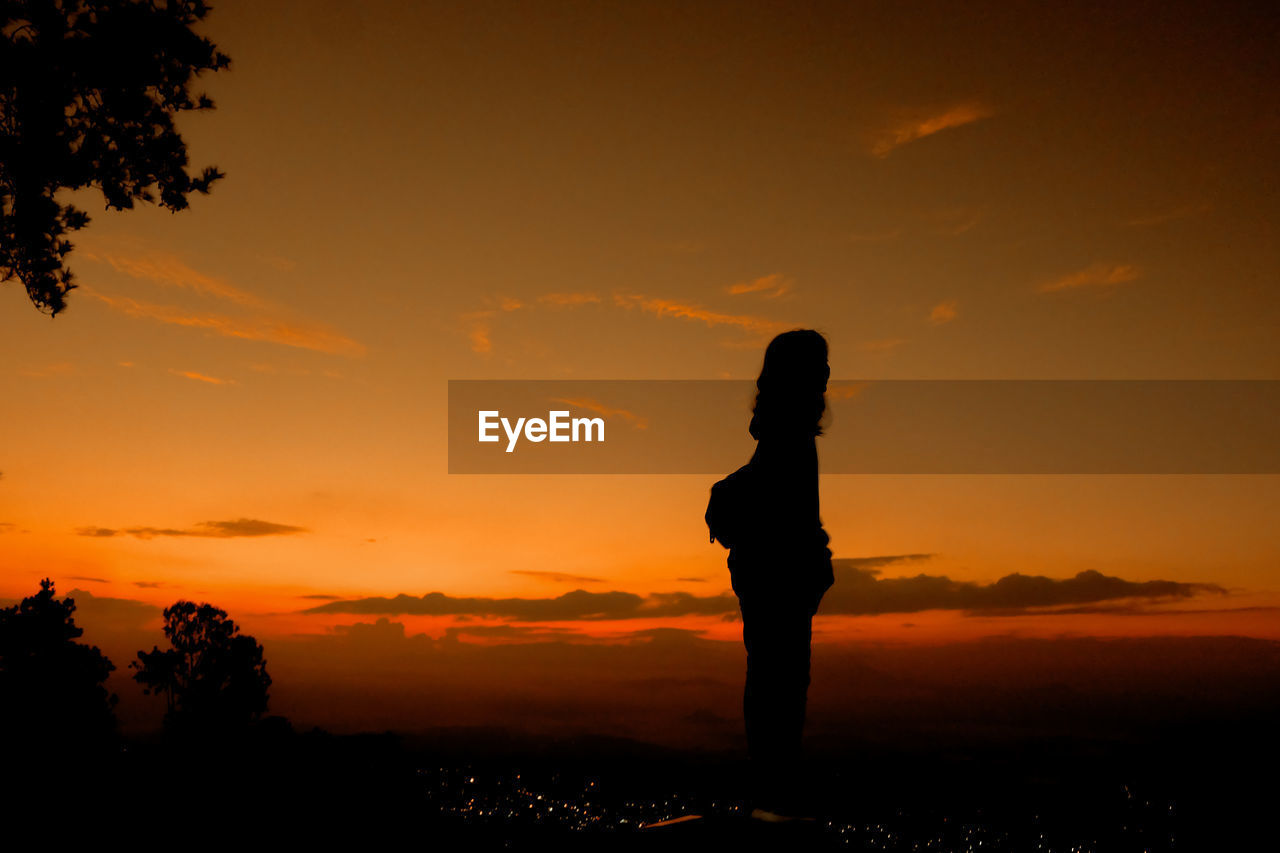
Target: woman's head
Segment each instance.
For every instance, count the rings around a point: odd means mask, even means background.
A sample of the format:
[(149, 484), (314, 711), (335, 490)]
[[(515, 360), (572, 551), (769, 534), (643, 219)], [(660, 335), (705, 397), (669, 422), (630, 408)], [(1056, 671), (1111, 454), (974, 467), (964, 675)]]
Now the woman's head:
[(827, 340), (816, 330), (798, 329), (780, 334), (771, 341), (766, 350), (760, 375), (757, 381), (757, 395), (751, 427), (752, 435), (758, 438), (760, 433), (777, 430), (800, 431), (815, 435), (821, 434), (820, 421), (825, 410), (825, 392), (830, 373)]

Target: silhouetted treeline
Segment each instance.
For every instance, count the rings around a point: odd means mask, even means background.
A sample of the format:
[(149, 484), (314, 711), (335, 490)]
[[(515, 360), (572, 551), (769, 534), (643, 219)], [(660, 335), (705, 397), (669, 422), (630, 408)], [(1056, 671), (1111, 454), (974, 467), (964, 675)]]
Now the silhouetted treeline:
[(75, 603), (69, 598), (58, 600), (53, 581), (44, 578), (37, 593), (8, 608), (0, 609), (0, 736), (11, 751), (78, 751), (102, 747), (114, 737), (116, 724), (114, 710), (117, 697), (106, 689), (105, 682), (115, 666), (97, 647), (78, 642), (84, 631), (74, 623)]
[(130, 665), (145, 694), (161, 694), (166, 700), (165, 727), (176, 734), (207, 737), (235, 732), (259, 720), (266, 711), (270, 682), (262, 647), (252, 636), (244, 635), (224, 611), (207, 604), (180, 601), (164, 610), (164, 634), (171, 644), (169, 649), (154, 648), (149, 652), (139, 651), (137, 660)]

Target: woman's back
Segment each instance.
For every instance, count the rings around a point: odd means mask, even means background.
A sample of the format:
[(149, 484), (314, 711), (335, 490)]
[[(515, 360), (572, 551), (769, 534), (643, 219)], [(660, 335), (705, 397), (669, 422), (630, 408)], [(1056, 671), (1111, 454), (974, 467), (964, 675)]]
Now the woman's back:
[(791, 352), (771, 345), (758, 386), (759, 392), (749, 429), (758, 446), (748, 465), (751, 472), (752, 522), (746, 534), (730, 551), (728, 563), (735, 592), (740, 595), (801, 593), (804, 597), (819, 596), (833, 583), (827, 537), (820, 520), (816, 437), (820, 432), (819, 422), (825, 407), (824, 395), (827, 376), (825, 342), (815, 333), (807, 333), (816, 339), (791, 339), (817, 356), (808, 370), (801, 370)]

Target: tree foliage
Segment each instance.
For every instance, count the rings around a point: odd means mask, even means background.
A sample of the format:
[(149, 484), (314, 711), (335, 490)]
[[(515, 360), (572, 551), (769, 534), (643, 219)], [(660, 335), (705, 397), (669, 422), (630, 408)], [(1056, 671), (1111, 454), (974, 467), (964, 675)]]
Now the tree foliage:
[(0, 281), (18, 278), (37, 307), (53, 316), (65, 308), (65, 295), (76, 286), (65, 262), (72, 245), (65, 236), (87, 225), (86, 213), (55, 198), (59, 190), (100, 189), (107, 209), (130, 209), (138, 199), (176, 211), (186, 208), (190, 192), (205, 193), (222, 174), (212, 166), (195, 175), (189, 172), (186, 144), (173, 123), (178, 112), (212, 109), (214, 103), (204, 94), (192, 94), (190, 87), (201, 72), (228, 67), (229, 58), (191, 28), (210, 11), (202, 0), (0, 0)]
[(251, 636), (240, 634), (239, 629), (224, 611), (207, 604), (179, 601), (164, 611), (164, 632), (172, 648), (162, 650), (155, 646), (151, 652), (138, 651), (138, 660), (132, 663), (135, 678), (148, 694), (164, 694), (167, 704), (166, 725), (172, 729), (209, 731), (234, 729), (258, 720), (267, 708), (270, 679), (266, 669), (262, 646)]
[(73, 598), (57, 599), (53, 581), (44, 578), (39, 592), (8, 608), (0, 609), (0, 735), (28, 743), (53, 741), (64, 746), (78, 746), (108, 738), (114, 731), (116, 697), (103, 686), (114, 666), (97, 647), (75, 642), (84, 632), (74, 621), (75, 604)]

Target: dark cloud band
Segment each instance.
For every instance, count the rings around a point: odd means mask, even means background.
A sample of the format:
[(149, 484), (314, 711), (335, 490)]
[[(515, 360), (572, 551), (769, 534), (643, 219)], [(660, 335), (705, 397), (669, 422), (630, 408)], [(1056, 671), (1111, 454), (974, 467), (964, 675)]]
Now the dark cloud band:
[(120, 529), (98, 527), (84, 527), (77, 529), (77, 534), (82, 536), (104, 538), (125, 535), (146, 539), (157, 537), (245, 538), (295, 534), (307, 532), (306, 528), (247, 518), (233, 520), (201, 522), (189, 528), (179, 528), (136, 527)]
[[(879, 578), (880, 566), (926, 559), (928, 555), (914, 554), (835, 560), (836, 583), (824, 599), (821, 612), (826, 615), (870, 615), (941, 610), (959, 611), (973, 615), (1008, 615), (1121, 601), (1162, 601), (1186, 599), (1200, 594), (1226, 594), (1222, 587), (1212, 584), (1158, 580), (1134, 582), (1088, 570), (1064, 579), (1015, 573), (988, 584), (955, 580), (945, 576), (921, 574), (909, 577)], [(689, 616), (730, 616), (738, 611), (737, 597), (729, 593), (701, 596), (685, 592), (656, 593), (644, 596), (622, 591), (596, 592), (576, 590), (552, 598), (510, 598), (458, 597), (435, 592), (418, 597), (406, 595), (338, 600), (312, 607), (304, 612), (382, 615), (436, 615), (488, 617), (524, 621), (580, 621)]]

